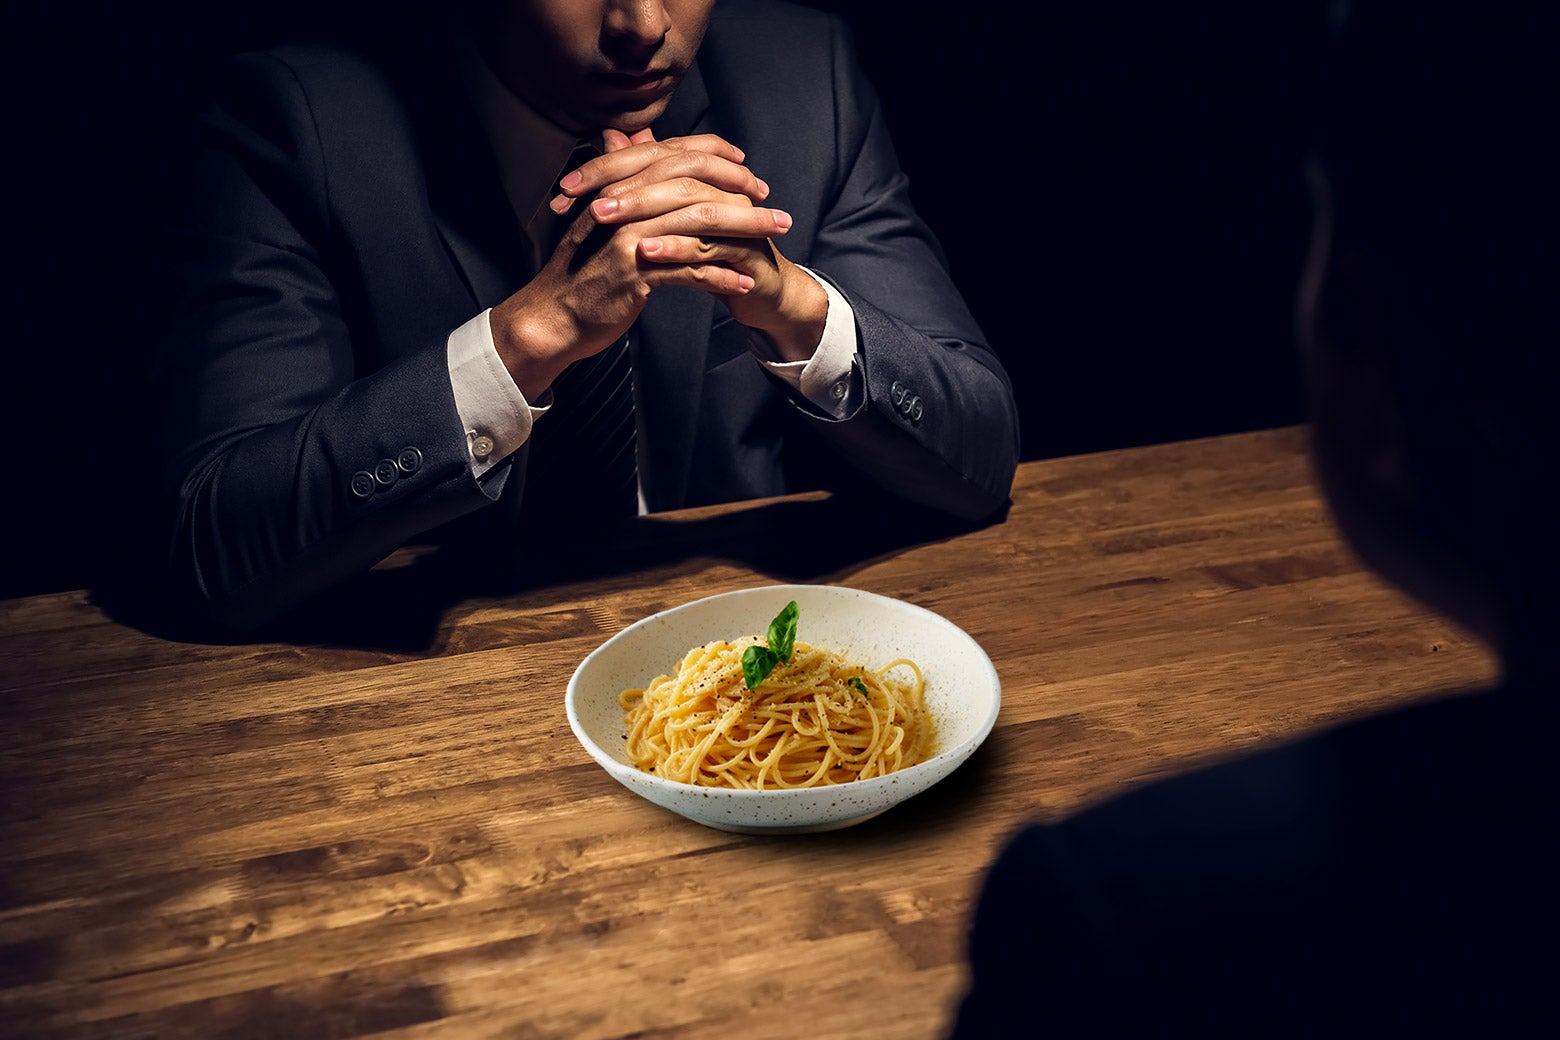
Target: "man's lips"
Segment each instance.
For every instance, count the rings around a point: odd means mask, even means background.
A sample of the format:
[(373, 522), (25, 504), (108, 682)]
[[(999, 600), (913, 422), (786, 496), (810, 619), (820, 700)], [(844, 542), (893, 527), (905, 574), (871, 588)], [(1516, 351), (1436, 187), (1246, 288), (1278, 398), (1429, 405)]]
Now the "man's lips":
[(615, 92), (631, 94), (653, 94), (673, 83), (674, 77), (670, 69), (659, 69), (641, 73), (597, 72), (595, 76), (596, 80)]

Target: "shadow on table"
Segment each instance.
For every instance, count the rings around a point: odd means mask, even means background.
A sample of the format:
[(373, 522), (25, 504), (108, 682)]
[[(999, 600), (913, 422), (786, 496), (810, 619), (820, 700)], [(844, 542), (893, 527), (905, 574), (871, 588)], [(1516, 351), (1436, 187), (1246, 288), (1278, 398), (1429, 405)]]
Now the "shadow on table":
[(896, 502), (886, 509), (882, 498), (820, 493), (647, 516), (587, 531), (535, 531), (511, 543), (550, 546), (549, 551), (496, 559), (491, 538), (455, 538), (436, 546), (409, 546), (366, 573), (357, 576), (282, 617), (242, 636), (224, 635), (199, 626), (152, 592), (159, 584), (147, 576), (123, 572), (93, 591), (94, 601), (116, 620), (164, 638), (210, 643), (276, 642), (354, 647), (416, 653), (434, 647), (446, 610), (472, 597), (501, 597), (583, 582), (601, 582), (606, 595), (615, 579), (712, 560), (742, 564), (773, 580), (790, 583), (822, 582), (881, 557), (1003, 520), (1005, 511), (978, 525)]

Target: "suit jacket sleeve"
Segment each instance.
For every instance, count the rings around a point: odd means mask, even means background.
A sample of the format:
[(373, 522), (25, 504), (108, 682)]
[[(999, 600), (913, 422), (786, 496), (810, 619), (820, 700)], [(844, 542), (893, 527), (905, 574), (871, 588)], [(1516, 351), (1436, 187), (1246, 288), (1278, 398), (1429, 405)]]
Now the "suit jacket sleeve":
[(841, 176), (822, 199), (817, 235), (803, 262), (841, 289), (854, 310), (861, 352), (865, 404), (845, 421), (828, 421), (801, 405), (815, 431), (860, 474), (895, 495), (972, 521), (986, 518), (1006, 502), (1018, 460), (1019, 436), (1016, 408), (1008, 377), (952, 280), (939, 244), (911, 204), (909, 181), (899, 165), (877, 97), (856, 62), (848, 33), (836, 23), (827, 52), (834, 86), (835, 166)]
[(478, 507), (498, 492), (474, 479), (448, 376), (445, 338), (435, 326), (418, 344), (389, 356), (349, 313), (363, 292), (350, 281), (355, 265), (339, 254), (351, 237), (336, 233), (330, 170), (294, 67), (274, 56), (256, 55), (238, 63), (200, 124), (191, 184), (168, 237), (177, 285), (172, 315), (160, 347), (157, 375), (162, 401), (166, 499), (170, 507), (175, 581), (222, 628), (243, 629), (377, 561), (420, 532)]

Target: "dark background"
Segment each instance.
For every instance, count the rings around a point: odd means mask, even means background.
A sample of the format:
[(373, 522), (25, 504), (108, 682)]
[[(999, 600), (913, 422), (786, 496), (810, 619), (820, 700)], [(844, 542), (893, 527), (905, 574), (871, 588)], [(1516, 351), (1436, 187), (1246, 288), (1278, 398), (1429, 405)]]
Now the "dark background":
[[(815, 0), (851, 21), (864, 67), (876, 82), (918, 206), (943, 241), (955, 277), (1012, 375), (1023, 418), (1024, 458), (1031, 459), (1282, 425), (1304, 418), (1291, 311), (1309, 220), (1301, 176), (1308, 83), (1325, 9), (1318, 0), (1046, 3)], [(145, 549), (134, 524), (156, 479), (146, 378), (152, 312), (147, 237), (181, 121), (199, 96), (205, 74), (220, 54), (302, 35), (339, 33), (363, 8), (284, 0), (268, 4), (55, 5), (11, 25), (13, 60), (4, 68), (11, 192), (9, 338), (3, 432), (11, 461), (4, 501), (10, 547), (0, 571), (0, 597), (91, 585), (108, 566)]]

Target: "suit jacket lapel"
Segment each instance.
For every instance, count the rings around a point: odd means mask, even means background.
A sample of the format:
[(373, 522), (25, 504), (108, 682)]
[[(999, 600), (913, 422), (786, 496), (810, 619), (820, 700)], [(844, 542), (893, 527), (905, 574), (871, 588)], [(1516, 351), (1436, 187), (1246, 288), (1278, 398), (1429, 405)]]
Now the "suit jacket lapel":
[(429, 197), (437, 228), (454, 266), (480, 310), (505, 300), (529, 275), (529, 257), (499, 176), (497, 162), (459, 78), (453, 43), (443, 40), (432, 56), (431, 68), (425, 72), (427, 89), (418, 92), (417, 127), (426, 164)]

